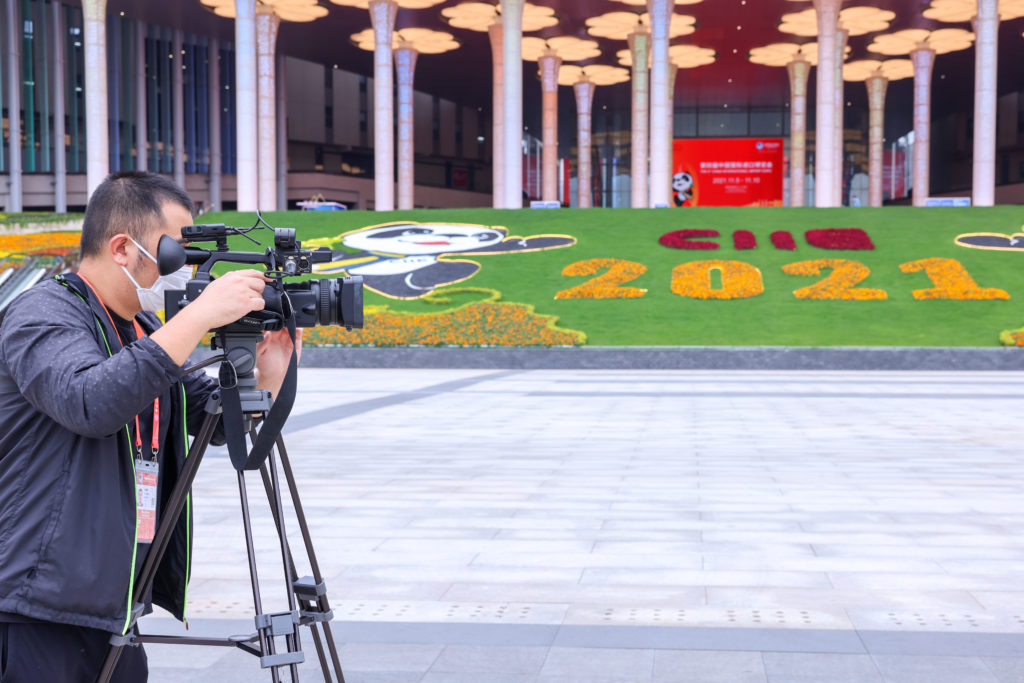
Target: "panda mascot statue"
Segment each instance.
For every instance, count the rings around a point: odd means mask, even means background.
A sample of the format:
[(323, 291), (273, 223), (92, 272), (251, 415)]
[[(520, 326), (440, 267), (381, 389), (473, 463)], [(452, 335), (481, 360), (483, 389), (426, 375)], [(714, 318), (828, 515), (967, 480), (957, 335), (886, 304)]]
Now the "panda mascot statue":
[(687, 205), (693, 198), (693, 180), (691, 174), (684, 172), (674, 174), (672, 179), (673, 199), (676, 207), (682, 207)]

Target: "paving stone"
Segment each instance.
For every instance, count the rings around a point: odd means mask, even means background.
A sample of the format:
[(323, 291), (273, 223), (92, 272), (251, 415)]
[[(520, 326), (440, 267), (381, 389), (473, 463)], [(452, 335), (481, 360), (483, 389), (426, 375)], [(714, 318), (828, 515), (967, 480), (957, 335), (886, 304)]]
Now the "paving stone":
[(655, 651), (653, 678), (654, 683), (691, 683), (697, 681), (704, 683), (765, 683), (767, 679), (761, 653), (709, 651)]
[[(1024, 372), (686, 371), (688, 370), (301, 369), (299, 399), (285, 437), (319, 560), (336, 612), (336, 633), (347, 650), (348, 681), (466, 680), (477, 672), (457, 668), (490, 665), (486, 680), (581, 680), (573, 674), (588, 670), (587, 680), (671, 680), (673, 667), (713, 677), (715, 660), (756, 679), (761, 653), (767, 680), (869, 681), (916, 672), (952, 656), (943, 671), (980, 672), (979, 662), (1000, 681), (1024, 680), (1023, 536), (1024, 460), (1019, 459), (1019, 409)], [(223, 448), (211, 448), (194, 488), (195, 532), (191, 600), (193, 632), (251, 631), (251, 600), (235, 474)], [(253, 659), (239, 652), (203, 651), (188, 659), (153, 649), (153, 680), (252, 680)], [(253, 525), (267, 606), (281, 603), (280, 553), (260, 485), (250, 476)], [(497, 652), (545, 653), (542, 668), (527, 671)], [(309, 571), (287, 500), (289, 534), (301, 574)], [(397, 653), (396, 667), (359, 645)]]
[(447, 673), (506, 674), (537, 676), (540, 671), (548, 655), (548, 649), (540, 647), (490, 647), (455, 645), (448, 645), (442, 652), (430, 670), (430, 674)]
[(561, 677), (567, 680), (602, 680), (606, 679), (643, 681), (650, 680), (653, 674), (654, 650), (618, 649), (610, 648), (600, 649), (552, 647), (540, 672), (540, 679), (545, 680)]
[(982, 660), (995, 675), (1000, 683), (1024, 683), (1024, 656), (1020, 657), (983, 657)]
[(885, 681), (893, 683), (962, 683), (966, 681), (973, 683), (998, 683), (999, 679), (982, 659), (974, 657), (935, 657), (892, 655), (875, 655), (874, 660)]
[(832, 654), (778, 653), (764, 653), (763, 658), (768, 683), (882, 683), (884, 679), (871, 657), (867, 655)]

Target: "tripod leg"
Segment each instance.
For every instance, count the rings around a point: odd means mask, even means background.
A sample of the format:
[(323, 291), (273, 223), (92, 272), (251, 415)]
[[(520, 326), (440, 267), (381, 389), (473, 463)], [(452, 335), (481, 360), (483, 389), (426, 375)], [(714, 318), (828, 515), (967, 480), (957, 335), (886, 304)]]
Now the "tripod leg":
[[(270, 473), (269, 475), (267, 462), (261, 463), (259, 469), (278, 536), (282, 553), (284, 575), (287, 583), (286, 596), (290, 611), (296, 611), (295, 595), (292, 587), (297, 577), (284, 524), (284, 517), (282, 501), (273, 450), (268, 455)], [(301, 651), (301, 639), (297, 627), (293, 636), (286, 636), (286, 642), (290, 651)], [(290, 664), (290, 674), (294, 682), (298, 680), (297, 664)], [(249, 433), (250, 438), (254, 444), (257, 436), (254, 426)]]
[[(279, 434), (276, 444), (282, 467), (289, 489), (299, 527), (310, 564), (314, 580), (318, 585), (323, 579), (313, 546), (308, 526), (283, 439)], [(339, 683), (345, 683), (336, 644), (332, 632), (329, 621), (322, 622), (325, 639)], [(330, 607), (326, 594), (318, 599), (318, 609), (322, 612), (330, 612)], [(316, 623), (312, 623), (311, 629), (317, 639)]]
[[(180, 516), (206, 450), (210, 443), (219, 415), (214, 412), (208, 412), (190, 448), (176, 484), (165, 508), (162, 512), (163, 516), (136, 583), (131, 606), (132, 610), (141, 612), (140, 603), (152, 585), (157, 568), (164, 555), (175, 524)], [(97, 679), (97, 683), (108, 683), (112, 676), (123, 649), (128, 643), (112, 644)]]
[[(263, 614), (255, 553), (244, 474), (242, 470), (237, 471), (244, 529), (252, 588), (254, 600), (254, 608), (257, 614)], [(258, 629), (257, 633), (259, 638), (260, 650), (263, 656), (275, 653), (273, 639), (268, 637), (262, 629)], [(278, 670), (275, 666), (271, 671), (273, 683), (280, 683)]]
[[(330, 669), (326, 659), (323, 642), (317, 625), (314, 621), (310, 626), (314, 644), (326, 683), (332, 683)], [(270, 475), (265, 466), (261, 465), (260, 471), (266, 493), (269, 500), (274, 500), (275, 490), (279, 491), (279, 485), (272, 482)], [(298, 577), (289, 543), (285, 542), (283, 549), (287, 557), (288, 577), (293, 585)], [(281, 518), (274, 506), (271, 507), (278, 532), (281, 535)], [(312, 604), (305, 600), (300, 600), (300, 605), (303, 611), (309, 610)]]
[[(295, 571), (286, 532), (282, 501), (275, 457), (272, 449), (268, 457), (273, 496), (271, 500), (277, 527), (282, 556), (284, 575), (287, 582), (286, 594), (290, 612), (296, 610), (296, 602), (293, 586)], [(291, 652), (301, 650), (301, 637), (297, 626), (293, 634), (285, 638)], [(290, 664), (292, 681), (298, 681), (298, 673), (297, 664)], [(265, 471), (261, 465), (261, 474)]]

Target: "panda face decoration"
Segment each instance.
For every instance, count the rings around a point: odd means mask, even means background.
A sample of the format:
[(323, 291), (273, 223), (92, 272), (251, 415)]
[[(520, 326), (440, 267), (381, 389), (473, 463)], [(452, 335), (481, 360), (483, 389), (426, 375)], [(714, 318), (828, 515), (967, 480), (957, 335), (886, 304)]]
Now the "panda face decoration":
[[(567, 235), (538, 235), (527, 237), (509, 237), (506, 227), (468, 224), (396, 222), (357, 229), (337, 236), (316, 238), (302, 241), (305, 246), (325, 246), (333, 249), (333, 261), (314, 265), (314, 272), (325, 274), (345, 273), (364, 277), (364, 288), (395, 299), (414, 299), (422, 297), (439, 287), (467, 280), (479, 271), (480, 264), (458, 256), (487, 256), (545, 250), (572, 246), (576, 239)], [(338, 241), (347, 249), (339, 249)]]
[(684, 172), (673, 174), (672, 185), (673, 189), (677, 192), (682, 193), (692, 188), (693, 184), (693, 180), (691, 174)]
[(393, 225), (376, 227), (347, 234), (342, 240), (345, 246), (370, 252), (409, 255), (435, 255), (476, 250), (497, 245), (505, 239), (505, 232), (471, 225), (434, 224)]

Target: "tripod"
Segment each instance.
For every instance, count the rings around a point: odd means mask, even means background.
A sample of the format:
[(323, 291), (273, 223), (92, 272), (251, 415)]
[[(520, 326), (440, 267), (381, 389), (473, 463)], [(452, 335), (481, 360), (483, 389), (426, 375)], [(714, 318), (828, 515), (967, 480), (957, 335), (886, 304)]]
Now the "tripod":
[[(274, 452), (270, 451), (265, 460), (240, 462), (232, 458), (237, 474), (250, 577), (253, 592), (256, 631), (250, 634), (218, 638), (138, 634), (137, 621), (144, 609), (144, 599), (153, 583), (157, 568), (167, 549), (174, 525), (181, 513), (203, 457), (212, 439), (223, 403), (240, 404), (241, 421), (252, 440), (256, 442), (255, 419), (270, 412), (272, 402), (269, 392), (257, 389), (251, 375), (237, 377), (237, 385), (225, 386), (224, 369), (232, 363), (225, 359), (222, 367), (220, 391), (213, 393), (205, 406), (205, 417), (189, 451), (160, 523), (136, 584), (130, 626), (124, 635), (112, 635), (110, 648), (97, 682), (109, 683), (124, 647), (148, 643), (234, 647), (258, 657), (262, 668), (269, 669), (274, 683), (280, 683), (282, 669), (288, 667), (292, 682), (298, 681), (298, 665), (304, 661), (300, 632), (302, 625), (310, 628), (325, 682), (332, 683), (331, 666), (338, 683), (345, 683), (329, 621), (333, 617), (283, 439), (277, 433), (275, 442), (313, 576), (298, 577), (287, 536), (277, 463)], [(288, 604), (286, 612), (263, 613), (245, 477), (246, 469), (258, 469), (267, 495), (280, 543)], [(206, 365), (226, 357), (218, 357), (201, 365)], [(233, 416), (225, 415), (225, 429), (228, 421)], [(284, 641), (279, 652), (279, 639)]]

